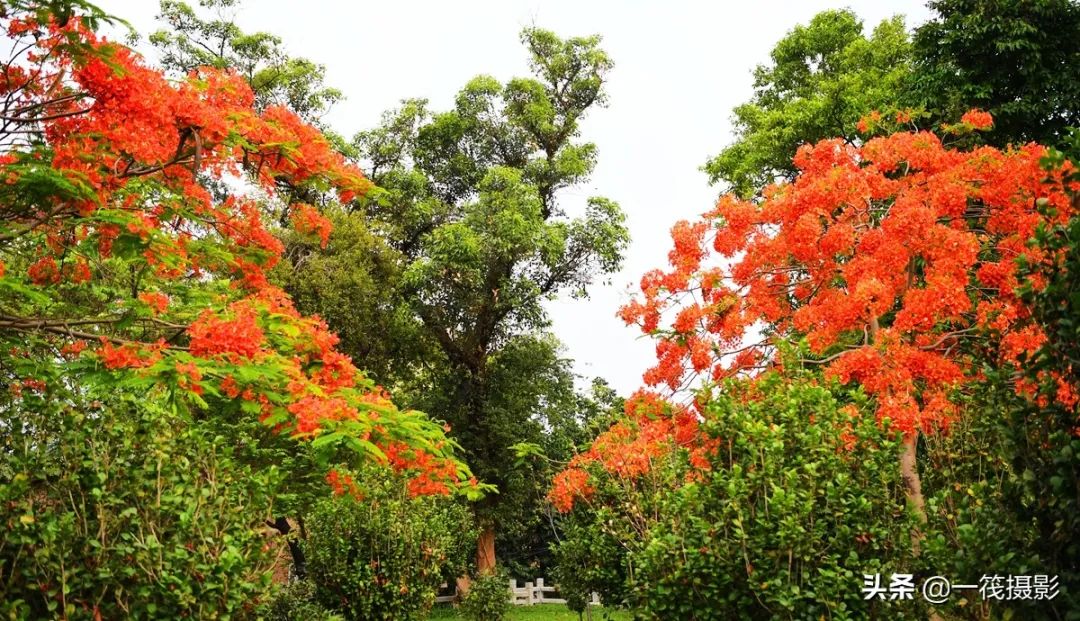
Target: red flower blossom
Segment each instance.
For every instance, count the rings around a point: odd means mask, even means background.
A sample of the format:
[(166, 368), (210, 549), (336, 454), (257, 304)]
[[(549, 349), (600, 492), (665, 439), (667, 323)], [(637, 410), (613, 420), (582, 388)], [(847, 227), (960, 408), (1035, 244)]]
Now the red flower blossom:
[(595, 488), (589, 484), (589, 476), (587, 472), (579, 468), (569, 468), (559, 473), (554, 477), (552, 487), (548, 494), (548, 499), (556, 509), (562, 513), (567, 513), (572, 509), (575, 501), (579, 499), (587, 499), (595, 493)]
[(44, 257), (31, 265), (28, 269), (28, 276), (33, 284), (40, 286), (59, 283), (61, 279), (61, 275), (59, 267), (55, 259), (51, 257)]
[(68, 358), (74, 358), (79, 356), (87, 347), (87, 342), (84, 340), (77, 340), (66, 344), (61, 349), (61, 354)]
[(228, 398), (233, 399), (237, 398), (242, 393), (235, 379), (230, 374), (222, 379), (220, 385), (220, 389), (225, 393)]
[(139, 294), (138, 299), (147, 305), (155, 315), (164, 313), (169, 303), (169, 297), (161, 292), (147, 292)]
[(993, 117), (987, 112), (976, 109), (965, 112), (960, 121), (977, 129), (987, 129), (993, 125)]
[(143, 368), (153, 365), (161, 358), (160, 350), (164, 347), (163, 343), (147, 346), (137, 343), (125, 343), (117, 347), (109, 341), (103, 339), (100, 347), (97, 351), (97, 355), (107, 369), (113, 370), (127, 368)]
[(234, 317), (225, 319), (206, 310), (187, 330), (190, 340), (190, 349), (193, 355), (204, 357), (223, 355), (227, 358), (254, 358), (262, 349), (265, 338), (254, 311), (246, 308), (239, 308), (234, 313)]
[(325, 248), (327, 246), (332, 229), (332, 223), (312, 206), (305, 204), (296, 204), (293, 208), (290, 219), (294, 227), (298, 232), (317, 235), (321, 241), (321, 247)]
[[(439, 438), (438, 427), (418, 413), (399, 411), (381, 389), (368, 386), (347, 356), (335, 350), (337, 338), (320, 319), (303, 317), (280, 289), (269, 286), (266, 271), (280, 261), (284, 246), (267, 227), (264, 205), (227, 187), (224, 199), (204, 182), (244, 177), (261, 193), (275, 194), (282, 185), (308, 186), (348, 202), (371, 188), (357, 167), (345, 160), (322, 133), (283, 107), (254, 108), (254, 96), (244, 77), (233, 71), (201, 68), (178, 80), (168, 79), (127, 47), (100, 39), (75, 16), (63, 23), (39, 21), (24, 8), (14, 7), (0, 16), (0, 27), (22, 42), (13, 46), (22, 57), (0, 65), (0, 94), (8, 97), (11, 109), (33, 110), (40, 120), (11, 127), (34, 134), (0, 155), (0, 182), (17, 196), (27, 170), (39, 175), (43, 169), (79, 190), (12, 203), (2, 226), (19, 231), (20, 242), (3, 247), (0, 276), (41, 286), (102, 281), (102, 289), (117, 287), (117, 274), (137, 274), (148, 291), (137, 298), (156, 315), (173, 310), (178, 322), (194, 316), (183, 343), (165, 321), (102, 322), (92, 328), (108, 335), (92, 354), (105, 368), (121, 374), (134, 369), (141, 376), (197, 395), (204, 388), (203, 372), (221, 378), (220, 393), (258, 405), (258, 417), (278, 431), (308, 437), (331, 430), (385, 446), (395, 441), (409, 447), (409, 458), (399, 466), (412, 472), (414, 493), (444, 493), (456, 484), (459, 465)], [(102, 315), (100, 304), (72, 296), (61, 304), (43, 302), (35, 319), (77, 319), (89, 325)], [(317, 235), (326, 246), (331, 223), (312, 206), (291, 207), (292, 223), (300, 233)], [(171, 300), (157, 289), (184, 291), (210, 283), (223, 294), (212, 299), (183, 295)], [(63, 357), (79, 356), (86, 343), (75, 342), (61, 347)], [(25, 272), (4, 275), (5, 266), (27, 265)], [(136, 342), (168, 335), (170, 344)]]
[[(1046, 341), (1015, 292), (1019, 284), (1016, 257), (1023, 254), (1034, 263), (1047, 260), (1025, 244), (1040, 225), (1066, 221), (1076, 210), (1058, 170), (1048, 184), (1039, 160), (1046, 150), (1033, 144), (1006, 152), (984, 147), (971, 151), (948, 150), (935, 135), (925, 132), (904, 132), (869, 140), (859, 148), (834, 139), (801, 147), (794, 161), (802, 173), (791, 183), (767, 188), (756, 204), (725, 196), (704, 219), (715, 226), (711, 245), (691, 234), (702, 228), (684, 223), (675, 228), (668, 271), (652, 270), (641, 281), (641, 296), (620, 310), (624, 320), (657, 337), (657, 364), (645, 373), (645, 383), (679, 389), (701, 372), (716, 380), (777, 363), (769, 340), (746, 341), (763, 326), (780, 338), (805, 338), (812, 352), (823, 356), (841, 346), (850, 350), (828, 356), (827, 372), (844, 382), (858, 382), (877, 400), (879, 416), (904, 429), (926, 431), (948, 424), (953, 410), (946, 395), (974, 373), (955, 345), (979, 329), (993, 330), (1001, 359), (1012, 364)], [(987, 112), (971, 111), (963, 122), (983, 129), (993, 123)], [(1054, 208), (1052, 221), (1035, 207), (1036, 198)], [(710, 246), (717, 252), (713, 268), (700, 249)], [(673, 317), (670, 330), (660, 329), (660, 317)], [(969, 221), (972, 203), (978, 205), (979, 221)], [(864, 120), (871, 125), (881, 118), (873, 113)]]
[(336, 469), (331, 469), (326, 476), (326, 480), (330, 485), (335, 495), (342, 495), (349, 493), (356, 497), (360, 496), (358, 487), (351, 475), (338, 472)]

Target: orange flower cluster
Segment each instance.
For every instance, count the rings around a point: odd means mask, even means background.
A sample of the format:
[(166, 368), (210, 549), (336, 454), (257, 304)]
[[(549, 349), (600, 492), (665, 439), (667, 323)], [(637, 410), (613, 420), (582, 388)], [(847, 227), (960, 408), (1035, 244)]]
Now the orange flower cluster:
[(101, 345), (97, 352), (103, 366), (108, 369), (112, 370), (130, 368), (145, 368), (153, 365), (161, 359), (161, 351), (164, 347), (164, 343), (160, 342), (150, 345), (146, 345), (135, 343), (125, 343), (117, 347), (103, 337)]
[(556, 474), (553, 480), (551, 489), (548, 494), (548, 499), (559, 512), (564, 513), (571, 511), (576, 500), (581, 499), (587, 500), (595, 493), (595, 489), (589, 482), (589, 473), (581, 468), (571, 467)]
[(358, 499), (362, 499), (362, 492), (352, 476), (346, 473), (340, 473), (335, 469), (331, 469), (326, 476), (326, 480), (331, 487), (334, 494), (338, 496), (348, 494)]
[[(217, 204), (196, 179), (198, 173), (214, 176), (239, 173), (246, 167), (271, 195), (282, 181), (295, 186), (318, 178), (348, 200), (371, 187), (357, 168), (347, 163), (322, 134), (285, 108), (273, 107), (260, 113), (253, 108), (254, 96), (242, 76), (205, 67), (175, 85), (128, 48), (100, 39), (74, 19), (64, 26), (42, 26), (12, 19), (7, 25), (24, 35), (33, 34), (35, 51), (27, 56), (27, 68), (14, 61), (4, 68), (0, 83), (20, 82), (21, 89), (11, 95), (10, 108), (36, 110), (50, 148), (51, 167), (89, 191), (69, 201), (79, 218), (69, 218), (66, 224), (84, 223), (86, 232), (97, 237), (104, 256), (119, 233), (131, 233), (147, 244), (147, 258), (165, 275), (179, 277), (203, 269), (223, 271), (246, 269), (245, 278), (252, 282), (263, 283), (257, 268), (272, 266), (281, 252), (281, 243), (265, 229), (257, 203), (235, 196)], [(189, 256), (186, 242), (209, 226), (229, 241), (236, 260), (222, 264), (218, 256)], [(52, 257), (43, 257), (31, 268), (30, 279), (38, 285), (56, 284), (62, 275), (56, 263), (67, 245), (61, 245)], [(326, 244), (331, 225), (309, 206), (294, 209), (301, 231), (317, 234)], [(172, 196), (168, 201), (142, 205), (146, 179), (153, 179), (160, 189), (156, 196)], [(70, 41), (79, 40), (94, 51), (73, 62)], [(84, 264), (72, 274), (77, 282), (91, 278)], [(29, 225), (41, 227), (37, 213), (27, 213), (22, 220)], [(48, 84), (68, 84), (63, 90), (45, 88)], [(109, 217), (92, 217), (103, 210), (110, 211)], [(51, 62), (32, 65), (30, 61), (44, 58)], [(5, 162), (12, 165), (18, 158), (5, 155)], [(118, 217), (126, 221), (117, 228)]]
[(54, 258), (50, 257), (45, 257), (29, 266), (27, 274), (32, 283), (41, 286), (49, 284), (55, 284), (61, 282), (61, 272), (59, 266)]
[[(1036, 350), (1045, 339), (1016, 295), (1019, 256), (1037, 265), (1049, 258), (1026, 245), (1039, 225), (1067, 220), (1075, 211), (1063, 170), (1048, 175), (1039, 164), (1045, 148), (1032, 144), (1006, 151), (985, 147), (964, 151), (947, 148), (929, 132), (903, 132), (870, 140), (859, 148), (836, 139), (802, 147), (794, 160), (801, 172), (793, 182), (764, 188), (760, 201), (745, 201), (727, 195), (697, 224), (680, 223), (674, 228), (670, 270), (649, 272), (642, 281), (642, 296), (621, 309), (622, 319), (657, 337), (658, 364), (645, 374), (646, 383), (678, 388), (703, 371), (716, 380), (739, 373), (751, 373), (771, 362), (775, 349), (768, 339), (749, 339), (756, 334), (804, 336), (812, 351), (828, 364), (828, 373), (845, 382), (857, 382), (877, 399), (878, 415), (904, 430), (928, 429), (947, 424), (952, 414), (949, 392), (973, 374), (962, 341), (988, 332), (1005, 362)], [(993, 125), (986, 112), (971, 111), (962, 120), (976, 129)], [(664, 316), (673, 316), (669, 328), (660, 328)], [(711, 228), (711, 240), (701, 233)]]
[(232, 317), (227, 318), (208, 310), (203, 312), (197, 320), (189, 326), (187, 331), (190, 338), (190, 349), (193, 355), (205, 358), (222, 355), (231, 360), (243, 358), (251, 359), (263, 351), (265, 337), (262, 329), (259, 325), (254, 309), (245, 304), (238, 304)]
[[(408, 493), (413, 496), (428, 495), (448, 495), (451, 487), (459, 481), (459, 475), (456, 466), (452, 461), (436, 458), (424, 452), (419, 452), (403, 443), (392, 442), (384, 448), (390, 465), (398, 472), (407, 472), (412, 475), (407, 484)], [(475, 485), (475, 479), (469, 482)]]
[(65, 344), (61, 348), (61, 354), (66, 357), (71, 358), (78, 357), (88, 346), (87, 341), (79, 339)]
[(861, 133), (868, 133), (875, 125), (881, 121), (882, 116), (880, 112), (874, 109), (871, 113), (864, 117), (860, 118), (856, 125), (856, 129)]
[(961, 122), (969, 125), (976, 129), (985, 129), (990, 128), (993, 124), (993, 119), (991, 114), (987, 112), (979, 110), (970, 110), (961, 117)]
[(554, 477), (547, 499), (561, 512), (569, 512), (577, 500), (590, 498), (595, 491), (589, 472), (590, 466), (598, 467), (608, 474), (628, 482), (638, 479), (651, 471), (656, 461), (668, 457), (675, 451), (682, 449), (688, 451), (690, 463), (701, 471), (709, 468), (708, 454), (715, 448), (716, 442), (703, 433), (697, 413), (688, 408), (670, 403), (654, 393), (639, 390), (625, 404), (625, 417), (596, 438), (588, 450), (575, 456), (564, 470)]
[(160, 314), (165, 312), (169, 303), (169, 298), (166, 294), (159, 292), (146, 292), (139, 294), (138, 299), (148, 306), (154, 314)]
[(330, 221), (313, 207), (306, 204), (299, 204), (294, 207), (290, 217), (294, 228), (301, 233), (317, 235), (320, 238), (323, 249), (327, 246), (332, 229), (332, 225)]

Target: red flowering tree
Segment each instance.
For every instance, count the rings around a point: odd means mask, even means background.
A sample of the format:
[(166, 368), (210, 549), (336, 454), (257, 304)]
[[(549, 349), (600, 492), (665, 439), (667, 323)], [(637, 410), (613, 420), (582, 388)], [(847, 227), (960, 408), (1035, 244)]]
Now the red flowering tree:
[[(1060, 170), (1048, 177), (1039, 162), (1046, 150), (1034, 144), (1007, 151), (984, 147), (966, 151), (950, 149), (930, 132), (902, 132), (854, 146), (833, 139), (799, 149), (795, 162), (801, 172), (793, 183), (767, 188), (759, 204), (725, 196), (703, 222), (676, 224), (670, 271), (651, 271), (642, 281), (643, 298), (622, 308), (622, 317), (657, 337), (658, 364), (646, 374), (646, 382), (676, 389), (701, 372), (715, 380), (773, 364), (777, 339), (804, 338), (809, 362), (825, 365), (827, 375), (858, 384), (876, 400), (877, 414), (904, 433), (903, 471), (916, 511), (922, 512), (922, 497), (915, 459), (917, 435), (947, 426), (955, 411), (951, 393), (977, 377), (972, 354), (989, 350), (1001, 363), (1014, 364), (1045, 340), (1016, 295), (1018, 258), (1037, 264), (1046, 259), (1026, 243), (1046, 220), (1036, 205), (1046, 203), (1061, 223), (1074, 213)], [(972, 112), (965, 116), (959, 129), (979, 129), (993, 123), (986, 113)], [(1063, 384), (1057, 398), (1075, 405), (1074, 391)], [(669, 327), (659, 327), (666, 312), (676, 314)], [(964, 339), (987, 335), (975, 344), (964, 345)]]
[[(1060, 169), (1049, 174), (1039, 165), (1046, 149), (1034, 144), (1004, 151), (987, 147), (964, 150), (949, 148), (934, 134), (918, 130), (870, 139), (859, 147), (836, 139), (802, 147), (794, 161), (800, 172), (793, 182), (765, 188), (758, 203), (726, 195), (701, 221), (675, 225), (669, 269), (651, 271), (641, 281), (642, 296), (620, 310), (621, 317), (656, 338), (658, 363), (645, 374), (645, 383), (677, 392), (701, 377), (715, 381), (769, 367), (782, 370), (776, 347), (783, 341), (798, 342), (803, 364), (821, 365), (828, 376), (859, 385), (874, 401), (878, 417), (903, 433), (902, 471), (912, 509), (923, 514), (923, 498), (915, 460), (918, 435), (944, 429), (956, 414), (955, 396), (979, 378), (976, 359), (1015, 366), (1046, 340), (1017, 295), (1019, 258), (1037, 266), (1048, 258), (1027, 243), (1040, 225), (1065, 222), (1076, 211), (1068, 192), (1077, 190)], [(564, 497), (587, 494), (587, 481), (566, 473), (552, 496), (568, 507)], [(972, 111), (951, 132), (969, 132), (992, 124), (988, 114)], [(1074, 387), (1060, 381), (1056, 399), (1072, 408), (1078, 403)], [(1018, 379), (1017, 390), (1032, 390)]]
[[(354, 449), (363, 459), (377, 460), (413, 474), (416, 493), (448, 493), (470, 479), (466, 468), (455, 460), (442, 428), (417, 412), (397, 410), (383, 390), (363, 377), (319, 318), (301, 316), (281, 290), (269, 285), (265, 274), (280, 258), (282, 246), (265, 224), (268, 208), (299, 231), (329, 244), (330, 224), (313, 205), (286, 205), (284, 188), (303, 188), (305, 196), (346, 201), (370, 188), (359, 170), (345, 162), (321, 133), (281, 106), (255, 111), (251, 90), (240, 75), (203, 68), (174, 83), (127, 48), (97, 36), (91, 27), (103, 16), (87, 4), (69, 2), (67, 14), (55, 13), (42, 2), (5, 3), (0, 18), (12, 55), (0, 69), (0, 335), (4, 343), (0, 371), (17, 396), (63, 390), (106, 396), (113, 387), (134, 388), (182, 407), (254, 416), (278, 432), (311, 441), (319, 450)], [(329, 483), (339, 492), (352, 488), (347, 477), (329, 471)]]

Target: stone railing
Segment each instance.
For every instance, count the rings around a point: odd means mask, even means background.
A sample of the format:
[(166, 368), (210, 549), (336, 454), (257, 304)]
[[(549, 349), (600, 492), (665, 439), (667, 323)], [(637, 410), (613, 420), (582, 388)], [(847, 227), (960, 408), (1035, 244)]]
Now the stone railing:
[[(566, 600), (555, 596), (558, 592), (558, 587), (545, 585), (543, 578), (537, 578), (535, 582), (527, 581), (520, 588), (516, 579), (510, 578), (508, 586), (510, 601), (515, 605), (529, 606), (540, 604), (565, 604)], [(456, 587), (452, 593), (437, 596), (434, 601), (443, 603), (454, 602), (457, 598)], [(597, 593), (592, 593), (590, 599), (590, 605), (600, 605), (600, 600)], [(446, 583), (440, 586), (440, 593), (445, 592), (449, 587)]]

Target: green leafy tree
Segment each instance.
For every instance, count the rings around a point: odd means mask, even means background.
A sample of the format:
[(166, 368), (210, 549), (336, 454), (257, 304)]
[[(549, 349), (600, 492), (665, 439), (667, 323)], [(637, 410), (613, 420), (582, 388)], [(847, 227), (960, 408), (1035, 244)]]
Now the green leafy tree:
[[(456, 393), (442, 394), (440, 387), (455, 385), (457, 370), (446, 362), (441, 349), (412, 311), (401, 290), (401, 256), (378, 235), (373, 234), (362, 217), (334, 214), (335, 234), (325, 250), (294, 232), (285, 236), (289, 261), (274, 273), (292, 294), (301, 308), (325, 318), (342, 336), (341, 348), (365, 363), (365, 374), (407, 400), (412, 396), (434, 393), (423, 399), (425, 406), (442, 412), (455, 407)], [(549, 543), (554, 536), (541, 489), (530, 482), (549, 478), (553, 462), (566, 461), (588, 436), (587, 421), (598, 415), (605, 400), (615, 399), (610, 389), (599, 383), (590, 394), (579, 394), (569, 360), (561, 355), (559, 342), (549, 333), (513, 338), (489, 361), (488, 382), (491, 397), (485, 407), (496, 412), (523, 413), (523, 419), (505, 418), (505, 423), (480, 429), (459, 428), (457, 436), (478, 439), (479, 434), (488, 434), (488, 440), (505, 446), (524, 445), (533, 453), (522, 459), (507, 451), (505, 476), (513, 493), (502, 493), (503, 512), (511, 517), (497, 534), (501, 557), (517, 575), (528, 575), (547, 563)], [(371, 339), (377, 333), (386, 338)]]
[(928, 5), (937, 15), (917, 29), (914, 38), (914, 69), (908, 95), (913, 105), (924, 107), (938, 119), (953, 120), (970, 108), (980, 108), (993, 114), (994, 128), (984, 136), (989, 143), (997, 145), (1035, 141), (1047, 145), (1061, 144), (1068, 127), (1080, 126), (1080, 82), (1076, 78), (1080, 69), (1080, 4), (1072, 0), (933, 0)]
[(799, 146), (838, 136), (853, 140), (857, 137), (856, 123), (871, 110), (895, 107), (911, 68), (911, 45), (901, 17), (882, 21), (869, 36), (865, 35), (862, 21), (850, 10), (830, 10), (818, 14), (806, 25), (797, 26), (775, 45), (771, 53), (771, 64), (758, 66), (754, 72), (754, 94), (750, 101), (734, 108), (733, 118), (735, 141), (707, 162), (704, 168), (713, 183), (721, 183), (741, 197), (751, 197), (757, 189), (782, 178), (790, 178), (796, 172), (791, 160)]
[(733, 110), (735, 140), (703, 167), (712, 181), (745, 198), (777, 179), (790, 179), (795, 171), (791, 163), (798, 146), (838, 135), (852, 142), (859, 141), (858, 120), (874, 113), (901, 113), (902, 125), (912, 121), (923, 126), (953, 122), (974, 107), (992, 113), (995, 127), (978, 138), (995, 146), (1032, 141), (1052, 145), (1061, 143), (1067, 128), (1080, 125), (1080, 85), (1074, 77), (1080, 69), (1080, 6), (1074, 0), (939, 0), (928, 3), (936, 16), (909, 36), (900, 17), (882, 21), (868, 37), (859, 18), (848, 9), (819, 12), (808, 24), (797, 26), (773, 47), (770, 64), (755, 68), (753, 98)]
[[(285, 233), (287, 261), (274, 274), (305, 311), (319, 314), (341, 333), (343, 348), (362, 362), (368, 377), (393, 388), (412, 406), (432, 407), (464, 435), (468, 409), (483, 410), (495, 423), (477, 422), (475, 436), (500, 449), (483, 449), (498, 466), (477, 474), (484, 480), (504, 478), (499, 501), (517, 528), (508, 535), (539, 529), (538, 507), (542, 497), (530, 484), (544, 462), (532, 462), (509, 474), (500, 466), (513, 456), (506, 447), (521, 441), (542, 441), (556, 420), (571, 421), (576, 398), (569, 366), (552, 338), (535, 332), (547, 325), (541, 302), (565, 289), (580, 295), (596, 274), (614, 271), (627, 240), (621, 214), (611, 201), (590, 199), (585, 218), (566, 218), (554, 200), (557, 190), (585, 179), (595, 163), (595, 146), (575, 143), (579, 120), (589, 108), (603, 103), (602, 81), (611, 64), (594, 37), (563, 42), (549, 33), (531, 31), (527, 38), (533, 51), (536, 79), (517, 79), (504, 86), (488, 77), (476, 78), (459, 96), (455, 110), (432, 116), (421, 101), (407, 101), (400, 111), (387, 115), (381, 128), (359, 135), (352, 149), (362, 153), (379, 188), (360, 206), (366, 218), (327, 211), (339, 229), (325, 249), (303, 235)], [(251, 83), (259, 104), (280, 103), (304, 114), (318, 107), (292, 95), (308, 87), (285, 91), (273, 77), (283, 55), (277, 38), (267, 34), (246, 35), (229, 19), (203, 20), (185, 4), (164, 2), (161, 15), (172, 28), (151, 38), (163, 50), (165, 67), (182, 71), (201, 64), (235, 68)], [(284, 187), (286, 197), (319, 204), (304, 188)], [(522, 384), (508, 367), (539, 380)], [(234, 2), (210, 2), (202, 4), (222, 12)], [(443, 393), (436, 397), (420, 398), (428, 391)]]
[(571, 218), (557, 200), (559, 191), (587, 179), (596, 162), (596, 145), (578, 141), (580, 119), (605, 101), (604, 82), (613, 63), (599, 47), (600, 37), (561, 39), (549, 32), (530, 28), (522, 33), (534, 76), (501, 83), (484, 75), (471, 80), (456, 98), (453, 110), (432, 114), (423, 100), (406, 100), (400, 109), (386, 114), (380, 127), (357, 135), (355, 143), (377, 188), (354, 208), (397, 254), (400, 262), (400, 296), (437, 353), (423, 378), (430, 386), (412, 405), (426, 407), (450, 424), (477, 476), (500, 489), (477, 509), (482, 526), (477, 563), (482, 572), (493, 567), (496, 525), (515, 523), (527, 505), (537, 502), (532, 475), (527, 469), (513, 467), (513, 444), (538, 440), (543, 433), (545, 414), (560, 410), (574, 392), (567, 364), (558, 354), (558, 341), (542, 333), (549, 323), (542, 303), (565, 291), (581, 297), (594, 279), (617, 269), (628, 240), (623, 214), (614, 202), (597, 196), (588, 200), (583, 214)]

